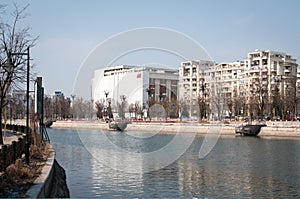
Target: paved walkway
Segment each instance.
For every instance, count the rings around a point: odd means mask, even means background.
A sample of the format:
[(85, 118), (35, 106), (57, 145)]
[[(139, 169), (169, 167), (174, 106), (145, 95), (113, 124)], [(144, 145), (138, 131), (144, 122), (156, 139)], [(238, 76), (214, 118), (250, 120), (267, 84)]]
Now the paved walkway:
[(14, 141), (18, 141), (18, 136), (13, 133), (5, 131), (3, 133), (3, 138), (4, 144), (11, 144), (13, 140)]

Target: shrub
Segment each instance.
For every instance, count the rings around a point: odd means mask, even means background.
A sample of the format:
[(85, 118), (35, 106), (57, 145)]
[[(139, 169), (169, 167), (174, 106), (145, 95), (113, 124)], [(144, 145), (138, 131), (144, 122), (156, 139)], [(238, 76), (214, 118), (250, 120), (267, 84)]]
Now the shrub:
[(25, 184), (28, 182), (25, 180), (24, 182), (24, 179), (30, 179), (34, 177), (34, 175), (27, 166), (28, 165), (25, 165), (21, 159), (17, 159), (15, 163), (10, 165), (6, 168), (6, 173), (7, 179), (11, 182), (19, 185), (20, 184)]

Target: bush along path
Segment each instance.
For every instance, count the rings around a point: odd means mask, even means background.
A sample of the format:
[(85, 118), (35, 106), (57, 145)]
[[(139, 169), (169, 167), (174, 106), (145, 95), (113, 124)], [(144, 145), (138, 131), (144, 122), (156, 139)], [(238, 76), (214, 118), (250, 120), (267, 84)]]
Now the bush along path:
[(41, 139), (40, 135), (36, 133), (33, 133), (32, 137), (34, 137), (34, 143), (31, 144), (30, 149), (30, 164), (27, 166), (24, 155), (20, 158), (15, 161), (15, 163), (8, 166), (5, 171), (0, 173), (0, 198), (9, 198), (22, 197), (26, 197), (26, 192), (34, 182), (35, 180), (40, 174), (44, 165), (47, 160), (49, 153), (49, 144)]

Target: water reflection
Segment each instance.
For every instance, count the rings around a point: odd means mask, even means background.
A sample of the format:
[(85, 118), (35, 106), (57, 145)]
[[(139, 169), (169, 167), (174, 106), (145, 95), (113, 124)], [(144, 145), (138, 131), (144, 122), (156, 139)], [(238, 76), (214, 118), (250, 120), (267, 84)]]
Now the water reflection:
[[(276, 197), (283, 198), (300, 196), (300, 140), (284, 139), (286, 140), (243, 137), (221, 137), (211, 153), (203, 159), (199, 159), (198, 154), (203, 140), (201, 136), (196, 138), (189, 149), (174, 163), (157, 171), (144, 173), (143, 166), (156, 167), (151, 159), (137, 159), (128, 155), (121, 158), (115, 155), (116, 151), (108, 150), (98, 143), (96, 131), (87, 131), (91, 139), (97, 142), (91, 143), (93, 150), (101, 152), (102, 158), (94, 158), (84, 147), (75, 131), (50, 129), (49, 133), (52, 143), (56, 149), (56, 157), (58, 161), (67, 171), (67, 179), (72, 197), (88, 198), (95, 197), (109, 198), (114, 197), (124, 198), (141, 197), (145, 198), (162, 197), (172, 198), (177, 197), (206, 197), (210, 198), (221, 197), (227, 198), (237, 197), (241, 198), (250, 197)], [(172, 135), (157, 135), (151, 140), (146, 142), (140, 139), (128, 139), (121, 134), (113, 134), (109, 137), (119, 146), (125, 147), (129, 151), (138, 152), (147, 152), (157, 149), (172, 140)], [(126, 167), (131, 165), (136, 172), (130, 173), (115, 170), (113, 165), (108, 167), (108, 163)]]
[(158, 170), (176, 161), (188, 148), (194, 139), (194, 135), (190, 134), (186, 134), (164, 135), (165, 134), (156, 135), (150, 138), (145, 139), (134, 137), (124, 133), (109, 131), (104, 132), (100, 131), (92, 131), (88, 134), (84, 131), (78, 131), (79, 136), (85, 147), (88, 152), (93, 155), (93, 157), (103, 164), (115, 170), (122, 171), (128, 173), (143, 173)]

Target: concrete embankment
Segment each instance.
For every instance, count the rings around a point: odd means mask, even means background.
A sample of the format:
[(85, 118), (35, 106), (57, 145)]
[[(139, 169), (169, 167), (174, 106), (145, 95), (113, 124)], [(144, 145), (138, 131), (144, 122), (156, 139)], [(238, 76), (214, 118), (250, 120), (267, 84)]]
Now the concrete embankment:
[[(198, 134), (215, 133), (219, 133), (219, 131), (221, 135), (235, 135), (235, 127), (239, 124), (233, 122), (230, 124), (225, 124), (218, 126), (215, 124), (183, 123), (160, 123), (155, 122), (151, 123), (132, 123), (127, 126), (126, 131), (132, 131), (151, 132), (156, 131), (160, 133), (192, 133), (197, 132)], [(300, 122), (268, 122), (267, 127), (263, 127), (260, 134), (258, 134), (262, 137), (266, 136), (283, 137), (300, 137)], [(52, 128), (78, 129), (88, 129), (109, 130), (107, 123), (100, 122), (96, 121), (58, 121), (53, 124)]]
[(49, 156), (45, 165), (43, 168), (41, 173), (27, 192), (26, 196), (29, 198), (69, 198), (70, 196), (68, 187), (67, 187), (65, 170), (61, 167), (55, 159), (55, 152), (53, 148), (51, 146)]

